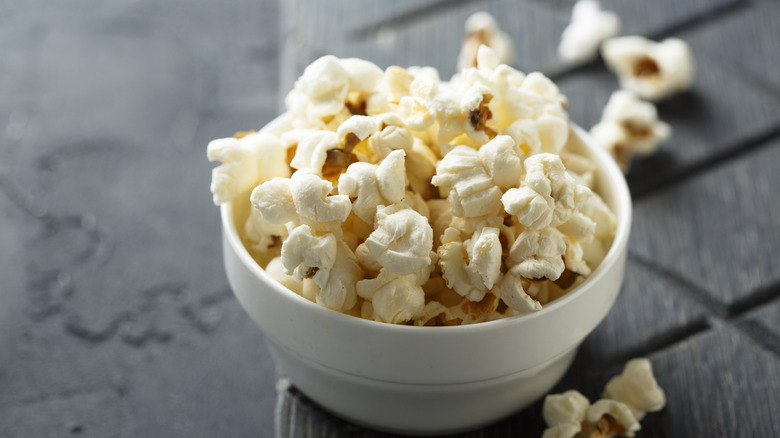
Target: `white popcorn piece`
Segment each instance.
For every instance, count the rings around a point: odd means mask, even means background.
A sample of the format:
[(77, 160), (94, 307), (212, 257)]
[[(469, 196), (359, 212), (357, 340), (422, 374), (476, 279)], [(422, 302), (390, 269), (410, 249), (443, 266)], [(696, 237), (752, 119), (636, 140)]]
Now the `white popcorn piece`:
[(625, 145), (626, 141), (626, 132), (619, 124), (613, 123), (598, 123), (591, 128), (590, 133), (596, 143), (606, 150), (610, 154), (624, 174), (628, 173), (633, 155)]
[(508, 189), (500, 199), (506, 211), (516, 217), (520, 223), (532, 229), (537, 230), (550, 226), (557, 226), (565, 222), (569, 219), (583, 199), (591, 193), (587, 187), (577, 183), (566, 171), (558, 155), (542, 153), (527, 158), (524, 162), (526, 174), (519, 188)]
[(293, 174), (290, 180), (290, 190), (297, 213), (303, 217), (318, 222), (344, 222), (349, 214), (352, 206), (348, 196), (342, 195), (328, 196), (333, 188), (330, 182), (322, 179), (315, 174), (299, 170)]
[(327, 230), (332, 231), (345, 221), (351, 210), (351, 203), (348, 196), (340, 195), (328, 196), (332, 189), (332, 184), (309, 171), (299, 170), (294, 173), (291, 178), (275, 178), (256, 187), (253, 191), (250, 198), (252, 205), (259, 210), (264, 219), (275, 224), (288, 224), (295, 226), (304, 222), (318, 230)]
[(436, 171), (436, 165), (439, 159), (432, 150), (417, 138), (415, 138), (411, 149), (407, 151), (407, 159), (405, 163), (407, 174), (407, 178), (410, 188), (415, 192), (421, 195), (425, 199), (430, 199), (436, 196), (436, 190), (430, 182)]
[(618, 76), (621, 87), (634, 92), (642, 98), (651, 101), (657, 101), (676, 93), (688, 89), (694, 79), (694, 63), (688, 43), (676, 38), (670, 38), (658, 43), (639, 36), (628, 36), (609, 39), (603, 43), (601, 50), (608, 67), (615, 72)]
[(294, 89), (286, 99), (287, 108), (294, 113), (303, 113), (302, 116), (308, 119), (320, 119), (338, 114), (344, 107), (344, 103), (349, 92), (349, 76), (339, 59), (328, 54), (316, 60), (305, 69), (302, 76), (295, 82)]
[(281, 257), (274, 257), (267, 265), (264, 269), (269, 276), (281, 284), (299, 295), (303, 295), (303, 282), (295, 279), (291, 276), (284, 273), (284, 268)]
[(290, 166), (296, 169), (308, 169), (318, 176), (322, 176), (322, 171), (328, 157), (328, 152), (339, 148), (340, 144), (337, 135), (332, 131), (314, 131), (298, 143), (295, 154), (290, 163)]
[(469, 17), (466, 21), (465, 26), (466, 36), (459, 54), (457, 64), (457, 69), (460, 70), (471, 67), (476, 67), (478, 62), (478, 53), (480, 46), (484, 45), (491, 48), (495, 55), (496, 63), (505, 64), (511, 64), (514, 58), (513, 47), (510, 37), (500, 29), (494, 17), (486, 12), (477, 12)]
[(641, 427), (629, 408), (624, 403), (609, 399), (601, 399), (591, 405), (588, 410), (587, 419), (594, 429), (601, 434), (596, 436), (611, 436), (615, 434), (628, 437), (633, 437), (636, 431), (640, 430)]
[(285, 274), (290, 276), (298, 282), (310, 277), (319, 288), (316, 298), (316, 302), (333, 310), (344, 311), (354, 307), (357, 301), (355, 286), (356, 282), (361, 279), (363, 274), (354, 255), (349, 249), (344, 242), (339, 242), (333, 234), (327, 233), (318, 237), (312, 228), (304, 224), (293, 229), (282, 245), (281, 260)]
[(548, 426), (554, 426), (560, 424), (579, 424), (586, 420), (590, 404), (589, 400), (579, 392), (575, 390), (569, 390), (561, 394), (546, 395), (543, 406), (543, 417)]
[(286, 163), (286, 150), (276, 136), (265, 133), (253, 133), (239, 138), (232, 137), (213, 140), (207, 146), (207, 157), (209, 161), (221, 161), (221, 165), (213, 169), (212, 174), (211, 191), (213, 195), (213, 201), (217, 205), (230, 201), (240, 194), (273, 177), (286, 177), (290, 175)]
[(373, 225), (376, 215), (377, 207), (381, 205), (391, 205), (402, 201), (405, 193), (405, 183), (404, 150), (395, 150), (377, 165), (361, 162), (357, 162), (350, 165), (345, 173), (339, 177), (338, 193), (355, 199), (352, 208), (356, 215), (368, 224)]
[(249, 249), (254, 253), (260, 253), (264, 252), (277, 243), (282, 236), (286, 235), (286, 231), (284, 227), (279, 224), (272, 223), (264, 219), (260, 211), (253, 207), (250, 212), (244, 227), (244, 231), (246, 236)]
[(523, 268), (519, 265), (515, 265), (504, 275), (501, 281), (499, 289), (500, 296), (502, 300), (509, 308), (521, 313), (529, 313), (542, 310), (542, 303), (533, 297), (526, 291), (525, 286), (528, 280), (519, 272)]
[[(412, 274), (400, 275), (383, 268), (375, 279), (365, 279), (357, 282), (357, 292), (359, 296), (371, 302), (373, 310), (373, 319), (384, 322), (399, 324), (405, 323), (422, 313), (425, 305), (425, 294), (419, 282), (421, 275)], [(426, 267), (422, 276), (426, 281), (430, 271)]]
[(440, 188), (440, 191), (449, 192), (448, 199), (451, 205), (453, 214), (462, 217), (479, 217), (498, 214), (501, 210), (501, 200), (502, 192), (483, 165), (479, 152), (466, 146), (457, 146), (442, 159), (436, 166), (437, 173), (432, 179), (432, 184)]
[(294, 88), (288, 95), (285, 101), (288, 110), (313, 126), (321, 126), (329, 123), (329, 119), (338, 118), (345, 118), (354, 113), (351, 107), (363, 105), (368, 95), (375, 89), (378, 82), (382, 80), (384, 73), (379, 67), (367, 61), (354, 58), (340, 59), (330, 55), (326, 55), (316, 60), (304, 70), (303, 74), (296, 82)]
[(520, 87), (525, 90), (531, 91), (544, 100), (543, 109), (545, 113), (555, 115), (564, 119), (568, 119), (567, 113), (562, 109), (566, 107), (567, 103), (567, 97), (560, 93), (558, 86), (551, 80), (543, 74), (539, 72), (532, 72), (526, 76)]
[[(301, 281), (306, 278), (311, 278), (318, 275), (327, 279), (330, 270), (335, 262), (337, 247), (337, 239), (333, 234), (327, 233), (321, 236), (316, 235), (315, 231), (307, 225), (303, 224), (293, 229), (282, 244), (281, 260), (284, 268), (284, 273), (297, 281)], [(324, 281), (315, 279), (315, 282), (324, 283)]]
[(558, 55), (562, 60), (571, 65), (578, 65), (594, 59), (597, 57), (602, 42), (617, 35), (620, 27), (620, 20), (615, 13), (602, 10), (598, 1), (592, 0), (580, 0), (573, 6), (571, 21), (564, 31), (558, 49)]
[(293, 198), (291, 188), (291, 180), (288, 178), (274, 178), (258, 186), (253, 190), (250, 199), (253, 207), (259, 211), (263, 219), (274, 224), (283, 224), (295, 221), (298, 219), (296, 207)]
[(500, 231), (498, 227), (482, 226), (474, 232), (471, 238), (463, 242), (459, 241), (460, 233), (456, 228), (448, 228), (442, 237), (442, 242), (437, 251), (442, 272), (442, 276), (450, 288), (460, 295), (473, 302), (480, 302), (501, 278), (502, 247), (499, 236)]
[(639, 358), (628, 361), (622, 373), (612, 378), (607, 384), (603, 394), (605, 398), (614, 399), (627, 405), (637, 420), (641, 420), (647, 412), (653, 412), (661, 410), (666, 404), (665, 394), (658, 384), (653, 374), (652, 366), (649, 360), (644, 358)]
[(375, 219), (376, 228), (364, 243), (371, 254), (383, 267), (394, 273), (403, 275), (418, 271), (432, 264), (431, 253), (433, 242), (433, 232), (426, 218), (412, 209), (400, 204), (378, 208)]
[(618, 90), (613, 93), (604, 109), (601, 121), (591, 129), (591, 134), (598, 143), (613, 155), (621, 168), (627, 170), (630, 164), (630, 160), (633, 155), (646, 156), (655, 152), (661, 143), (665, 142), (671, 135), (671, 127), (658, 119), (656, 107), (651, 103), (639, 100), (635, 93), (627, 90)]
[(484, 145), (478, 151), (481, 163), (494, 182), (501, 188), (505, 188), (514, 187), (519, 184), (523, 168), (523, 161), (524, 155), (511, 136), (501, 135), (494, 138)]
[(377, 85), (384, 77), (384, 72), (377, 66), (371, 62), (357, 58), (346, 58), (339, 61), (347, 74), (350, 92), (367, 93), (372, 93), (375, 89)]
[(626, 146), (639, 155), (647, 155), (656, 151), (658, 145), (668, 139), (671, 134), (671, 127), (658, 119), (657, 109), (652, 103), (641, 101), (633, 92), (626, 90), (616, 90), (611, 96), (603, 111), (602, 122), (610, 121), (620, 124), (625, 131), (628, 139)]
[(567, 248), (563, 235), (557, 230), (553, 228), (544, 228), (540, 230), (525, 230), (516, 238), (509, 252), (509, 257), (512, 262), (516, 263), (515, 272), (523, 277), (530, 279), (546, 278), (552, 280), (558, 279), (565, 268), (563, 257)]

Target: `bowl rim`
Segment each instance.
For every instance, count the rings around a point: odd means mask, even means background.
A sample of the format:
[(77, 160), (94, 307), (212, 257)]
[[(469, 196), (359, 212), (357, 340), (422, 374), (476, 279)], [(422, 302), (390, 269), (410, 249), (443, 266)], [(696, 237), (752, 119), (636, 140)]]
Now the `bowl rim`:
[[(628, 242), (632, 220), (632, 202), (629, 189), (624, 175), (610, 155), (596, 144), (590, 135), (575, 123), (569, 122), (571, 131), (575, 133), (590, 152), (596, 155), (597, 161), (601, 162), (607, 181), (614, 183), (614, 212), (617, 218), (616, 232), (609, 250), (597, 268), (578, 287), (552, 302), (543, 306), (542, 310), (526, 314), (516, 315), (491, 321), (455, 326), (413, 326), (402, 324), (394, 324), (366, 319), (329, 309), (309, 300), (289, 289), (271, 277), (253, 259), (239, 237), (233, 214), (235, 199), (220, 205), (220, 213), (223, 231), (227, 242), (247, 269), (256, 277), (262, 280), (277, 293), (310, 311), (343, 324), (354, 325), (356, 329), (384, 330), (406, 334), (438, 336), (497, 330), (547, 316), (588, 292), (620, 259), (622, 253)], [(288, 119), (286, 112), (268, 123), (261, 131), (271, 130), (280, 126)]]

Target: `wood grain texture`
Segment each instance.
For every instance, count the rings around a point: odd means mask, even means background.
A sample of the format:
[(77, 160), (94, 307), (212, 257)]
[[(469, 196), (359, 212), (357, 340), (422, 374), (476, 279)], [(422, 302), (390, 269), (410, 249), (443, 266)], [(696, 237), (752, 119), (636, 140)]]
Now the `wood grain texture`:
[(780, 63), (777, 58), (780, 53), (780, 29), (777, 25), (780, 20), (780, 5), (776, 2), (766, 2), (750, 8), (745, 8), (734, 14), (721, 18), (716, 26), (708, 26), (693, 30), (680, 31), (680, 36), (690, 43), (695, 53), (705, 54), (709, 57), (728, 64), (735, 75), (744, 75), (771, 88), (776, 94), (780, 94)]
[(780, 403), (780, 360), (774, 355), (754, 343), (748, 338), (729, 328), (722, 328), (693, 337), (671, 348), (650, 356), (659, 384), (666, 392), (667, 404), (665, 409), (643, 421), (642, 437), (714, 436), (723, 437), (767, 437), (780, 435), (780, 418), (777, 414)]
[(778, 268), (777, 249), (780, 245), (780, 211), (770, 199), (775, 199), (780, 182), (776, 164), (780, 159), (780, 142), (776, 141), (771, 146), (712, 170), (699, 177), (644, 200), (635, 206), (633, 233), (631, 250), (642, 258), (684, 279), (694, 286), (710, 294), (725, 306), (730, 306), (762, 287), (780, 281), (780, 272)]

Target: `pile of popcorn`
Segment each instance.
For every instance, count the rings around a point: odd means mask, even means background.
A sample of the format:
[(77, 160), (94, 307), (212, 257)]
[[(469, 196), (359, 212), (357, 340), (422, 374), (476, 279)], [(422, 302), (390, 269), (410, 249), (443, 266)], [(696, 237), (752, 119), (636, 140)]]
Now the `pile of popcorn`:
[(569, 390), (561, 394), (548, 395), (545, 399), (543, 407), (543, 416), (548, 426), (541, 438), (577, 438), (581, 437), (602, 438), (618, 435), (632, 437), (640, 428), (639, 422), (647, 413), (661, 410), (666, 404), (665, 394), (653, 375), (651, 362), (643, 357), (628, 361), (622, 373), (609, 381), (603, 392), (603, 398), (591, 404), (587, 398), (576, 390)]
[(540, 73), (525, 74), (501, 63), (493, 50), (481, 45), (476, 56), (476, 67), (464, 69), (445, 83), (433, 67), (390, 67), (384, 71), (368, 61), (324, 56), (307, 67), (287, 97), (282, 129), (243, 133), (208, 144), (208, 158), (222, 163), (214, 169), (211, 188), (216, 205), (233, 200), (252, 204), (243, 232), (244, 244), (269, 275), (293, 291), (329, 309), (376, 321), (424, 326), (470, 324), (535, 311), (580, 284), (600, 263), (613, 240), (617, 219), (596, 191), (595, 164), (591, 158), (567, 147), (569, 128), (566, 100), (554, 83)]

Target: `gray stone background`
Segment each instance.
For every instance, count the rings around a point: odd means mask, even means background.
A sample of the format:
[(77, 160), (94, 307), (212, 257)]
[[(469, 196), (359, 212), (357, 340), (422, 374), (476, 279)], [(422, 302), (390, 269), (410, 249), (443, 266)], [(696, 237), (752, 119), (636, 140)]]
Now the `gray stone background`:
[[(279, 385), (261, 334), (231, 295), (222, 267), (218, 212), (208, 191), (211, 165), (204, 157), (207, 141), (263, 125), (278, 113), (280, 100), (306, 65), (322, 54), (364, 57), (381, 65), (434, 65), (447, 77), (453, 72), (465, 17), (478, 9), (492, 12), (515, 41), (518, 69), (550, 74), (569, 98), (571, 119), (589, 129), (618, 83), (600, 61), (569, 70), (556, 60), (554, 50), (574, 2), (561, 0), (283, 1), (118, 0), (108, 1), (0, 1), (0, 437), (244, 437), (386, 437), (346, 423), (327, 414), (294, 389)], [(659, 104), (660, 117), (674, 127), (674, 136), (655, 157), (636, 162), (628, 179), (636, 202), (626, 281), (613, 311), (583, 345), (572, 368), (556, 390), (575, 388), (594, 400), (607, 380), (632, 356), (649, 356), (669, 400), (666, 410), (646, 417), (640, 437), (780, 437), (780, 100), (780, 2), (769, 0), (659, 0), (651, 2), (601, 1), (605, 8), (616, 11), (623, 20), (622, 34), (683, 38), (692, 45), (699, 71), (691, 91)], [(508, 419), (463, 437), (539, 436), (544, 427), (540, 402)]]

